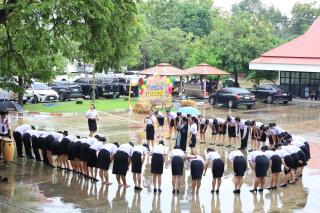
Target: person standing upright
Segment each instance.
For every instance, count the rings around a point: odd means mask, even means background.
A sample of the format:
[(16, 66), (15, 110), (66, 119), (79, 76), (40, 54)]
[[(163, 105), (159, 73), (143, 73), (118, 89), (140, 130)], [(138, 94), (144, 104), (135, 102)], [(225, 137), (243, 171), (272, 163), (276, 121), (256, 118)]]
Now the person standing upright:
[(95, 106), (94, 104), (90, 104), (89, 106), (89, 110), (87, 111), (86, 116), (88, 119), (88, 125), (90, 133), (89, 134), (90, 138), (91, 136), (92, 138), (97, 130), (97, 121), (99, 120), (97, 110), (96, 112)]
[[(8, 115), (8, 113), (6, 112), (0, 112), (0, 140), (2, 137), (6, 137), (11, 138), (10, 131), (10, 125), (9, 127), (10, 121)], [(2, 149), (0, 145), (0, 156), (2, 153)]]

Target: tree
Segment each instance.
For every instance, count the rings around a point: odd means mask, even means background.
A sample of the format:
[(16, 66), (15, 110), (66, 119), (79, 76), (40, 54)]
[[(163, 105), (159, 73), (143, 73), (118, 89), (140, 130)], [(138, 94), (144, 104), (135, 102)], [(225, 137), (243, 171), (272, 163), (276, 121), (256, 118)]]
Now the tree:
[(238, 76), (241, 72), (246, 74), (250, 73), (249, 68), (249, 62), (257, 57), (264, 52), (275, 46), (279, 41), (273, 36), (274, 29), (270, 22), (262, 20), (255, 15), (251, 15), (244, 13), (246, 14), (235, 14), (231, 16), (228, 15), (216, 20), (214, 24), (214, 30), (208, 38), (211, 45), (217, 47), (218, 58), (221, 62), (220, 67), (225, 70), (235, 75), (235, 81), (238, 82)]
[(205, 63), (210, 65), (213, 66), (217, 66), (222, 62), (218, 59), (218, 55), (217, 50), (214, 46), (210, 45), (209, 44), (208, 40), (205, 36), (205, 38), (198, 38), (188, 46), (187, 53), (186, 61), (185, 64), (185, 68), (191, 67), (197, 65), (201, 63)]
[[(32, 79), (44, 81), (49, 81), (54, 77), (61, 62), (61, 57), (66, 57), (72, 60), (79, 57), (78, 53), (87, 62), (96, 62), (96, 69), (99, 71), (110, 68), (119, 68), (124, 61), (123, 58), (131, 54), (134, 49), (138, 47), (133, 38), (137, 35), (133, 33), (139, 21), (136, 19), (137, 9), (135, 1), (100, 0), (94, 1), (83, 0), (75, 1), (61, 1), (49, 0), (45, 1), (9, 0), (2, 1), (0, 12), (0, 70), (2, 78), (9, 81), (2, 81), (2, 87), (14, 87), (14, 90), (19, 92), (19, 101), (21, 102), (24, 89), (24, 81), (29, 83)], [(19, 76), (19, 83), (17, 86), (13, 81), (15, 76)]]
[(291, 34), (295, 37), (296, 37), (303, 34), (320, 14), (320, 7), (316, 7), (316, 2), (312, 2), (314, 3), (296, 3), (293, 7), (291, 13), (292, 13), (292, 17), (290, 21), (290, 26), (289, 30)]
[(181, 67), (184, 65), (186, 54), (186, 49), (192, 38), (192, 34), (188, 34), (184, 32), (178, 28), (173, 28), (169, 30), (160, 29), (152, 28), (148, 30), (149, 32), (143, 40), (140, 47), (143, 57), (145, 68), (160, 63), (169, 63), (173, 65)]
[(183, 31), (187, 33), (191, 33), (196, 36), (200, 36), (201, 37), (207, 35), (211, 32), (212, 28), (212, 17), (216, 14), (216, 10), (211, 9), (213, 4), (212, 0), (205, 0), (201, 1), (195, 0), (170, 0), (166, 1), (160, 0), (149, 0), (151, 1), (141, 2), (141, 12), (145, 15), (147, 19), (149, 24), (156, 28), (169, 30), (172, 28), (179, 28)]
[(272, 24), (275, 29), (274, 34), (283, 38), (288, 38), (288, 34), (287, 30), (288, 24), (288, 18), (284, 15), (281, 12), (281, 11), (273, 6), (269, 6), (269, 7), (263, 4), (261, 0), (244, 0), (240, 2), (240, 3), (232, 5), (232, 13), (235, 14), (241, 14), (246, 13), (253, 14), (266, 21), (268, 21)]

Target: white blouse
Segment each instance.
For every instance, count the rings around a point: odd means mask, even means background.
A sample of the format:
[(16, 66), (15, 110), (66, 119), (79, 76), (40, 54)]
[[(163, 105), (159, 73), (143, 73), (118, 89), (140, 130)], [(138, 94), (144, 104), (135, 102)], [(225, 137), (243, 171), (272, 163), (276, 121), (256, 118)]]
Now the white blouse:
[(97, 117), (97, 112), (94, 108), (93, 110), (88, 110), (86, 114), (87, 118), (90, 119), (96, 119)]

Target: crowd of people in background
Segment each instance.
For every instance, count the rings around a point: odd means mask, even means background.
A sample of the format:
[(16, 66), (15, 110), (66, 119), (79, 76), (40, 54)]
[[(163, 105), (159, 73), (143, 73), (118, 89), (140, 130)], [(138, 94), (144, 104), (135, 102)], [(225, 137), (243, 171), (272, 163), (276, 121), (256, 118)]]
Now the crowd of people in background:
[[(162, 193), (162, 176), (165, 162), (170, 160), (172, 173), (172, 193), (180, 194), (181, 180), (186, 163), (190, 163), (190, 175), (192, 180), (191, 189), (192, 193), (199, 193), (202, 177), (205, 176), (209, 167), (212, 174), (212, 184), (211, 193), (219, 193), (226, 164), (217, 151), (218, 147), (225, 147), (229, 149), (228, 158), (232, 163), (234, 174), (234, 193), (240, 193), (248, 162), (255, 175), (255, 180), (251, 192), (263, 191), (265, 187), (265, 179), (269, 169), (271, 174), (271, 185), (266, 189), (275, 190), (278, 186), (285, 187), (289, 184), (294, 184), (302, 175), (303, 169), (310, 158), (310, 150), (309, 145), (305, 138), (292, 135), (279, 127), (274, 123), (264, 124), (260, 122), (228, 116), (224, 118), (205, 118), (201, 115), (197, 116), (167, 110), (165, 114), (158, 111), (151, 112), (145, 119), (146, 143), (132, 142), (121, 144), (117, 142), (109, 143), (104, 136), (96, 134), (98, 117), (93, 104), (87, 113), (88, 123), (90, 133), (88, 138), (68, 134), (68, 131), (54, 132), (50, 131), (36, 130), (34, 126), (26, 124), (19, 126), (13, 130), (13, 137), (16, 144), (18, 157), (26, 157), (31, 160), (35, 159), (50, 167), (78, 174), (93, 181), (98, 181), (98, 174), (102, 183), (108, 185), (112, 184), (109, 179), (109, 169), (112, 164), (112, 174), (116, 175), (118, 186), (129, 187), (126, 177), (130, 167), (133, 174), (134, 191), (143, 191), (141, 184), (142, 167), (148, 154), (151, 156), (151, 172), (153, 176), (153, 183), (154, 193)], [(198, 140), (202, 143), (207, 143), (206, 134), (210, 130), (210, 143), (206, 144), (205, 159), (197, 152)], [(0, 134), (9, 136), (10, 129), (2, 115), (1, 119)], [(168, 138), (164, 139), (164, 131), (165, 121), (166, 119), (169, 130)], [(279, 185), (279, 176), (283, 171), (284, 175)], [(241, 140), (240, 145), (236, 150), (237, 138)], [(174, 143), (173, 149), (169, 150), (170, 143)], [(252, 142), (248, 151), (248, 144), (249, 138)], [(23, 154), (23, 146), (26, 155)], [(191, 149), (187, 153), (187, 147)]]

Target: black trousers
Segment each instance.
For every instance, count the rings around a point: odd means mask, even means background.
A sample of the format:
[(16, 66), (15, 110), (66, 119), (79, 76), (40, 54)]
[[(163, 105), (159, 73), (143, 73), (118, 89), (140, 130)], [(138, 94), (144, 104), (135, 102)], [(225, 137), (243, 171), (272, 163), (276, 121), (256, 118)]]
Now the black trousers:
[(241, 143), (241, 148), (243, 149), (247, 148), (247, 146), (249, 135), (250, 130), (248, 127), (247, 130), (245, 137), (243, 137), (244, 131), (244, 129), (240, 129)]
[(39, 144), (39, 139), (35, 136), (34, 135), (32, 136), (31, 137), (32, 148), (36, 159), (38, 161), (42, 160), (41, 159), (39, 149), (41, 149), (43, 148), (39, 146), (40, 142)]
[(17, 151), (17, 155), (20, 156), (22, 156), (23, 152), (22, 154), (22, 149), (23, 145), (22, 136), (20, 132), (15, 132), (14, 130), (13, 135), (13, 137), (16, 144)]
[(26, 155), (29, 157), (32, 157), (31, 144), (31, 137), (29, 133), (25, 133), (24, 135), (23, 133), (22, 139), (24, 146)]

